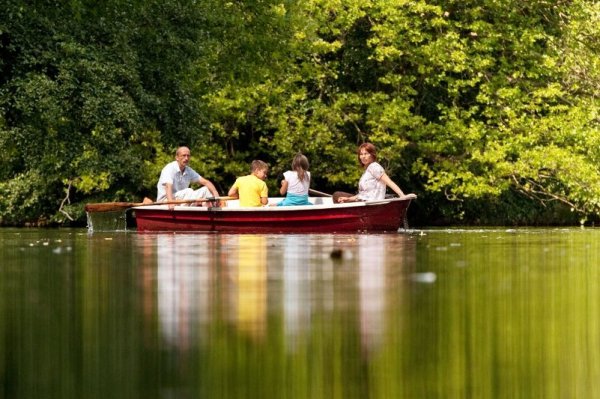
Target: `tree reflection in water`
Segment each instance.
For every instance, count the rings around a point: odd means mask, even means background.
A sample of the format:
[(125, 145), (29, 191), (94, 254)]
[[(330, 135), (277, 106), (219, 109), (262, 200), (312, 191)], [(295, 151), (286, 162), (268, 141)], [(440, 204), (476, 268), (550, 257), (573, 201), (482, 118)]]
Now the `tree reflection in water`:
[[(538, 229), (427, 231), (422, 234), (322, 235), (115, 234), (41, 229), (13, 230), (0, 231), (0, 310), (0, 390), (6, 397), (93, 398), (185, 397), (388, 398), (453, 397), (598, 397), (598, 334), (600, 230), (594, 229)], [(330, 257), (336, 249), (342, 256)]]

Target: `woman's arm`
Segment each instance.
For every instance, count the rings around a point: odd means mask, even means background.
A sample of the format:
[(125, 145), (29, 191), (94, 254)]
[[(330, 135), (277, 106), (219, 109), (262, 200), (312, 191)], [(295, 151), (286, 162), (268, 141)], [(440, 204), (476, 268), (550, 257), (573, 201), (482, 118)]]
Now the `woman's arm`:
[(389, 187), (401, 198), (416, 198), (416, 195), (412, 193), (407, 195), (403, 193), (403, 192), (397, 184), (385, 173), (380, 177), (380, 180), (386, 184)]
[(354, 196), (343, 197), (339, 197), (338, 200), (339, 203), (348, 202), (354, 202), (358, 200), (358, 195), (354, 195)]
[(405, 195), (398, 185), (388, 177), (387, 173), (383, 173), (383, 175), (379, 179), (383, 182), (395, 192), (399, 197), (403, 197)]

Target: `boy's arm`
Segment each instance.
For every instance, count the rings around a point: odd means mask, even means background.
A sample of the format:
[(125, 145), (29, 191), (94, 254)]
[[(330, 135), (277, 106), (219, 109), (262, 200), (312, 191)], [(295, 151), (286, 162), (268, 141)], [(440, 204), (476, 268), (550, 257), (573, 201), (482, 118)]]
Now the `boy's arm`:
[(262, 186), (260, 194), (260, 201), (262, 205), (267, 205), (269, 201), (268, 200), (268, 188), (266, 184), (267, 183), (262, 182)]
[(232, 197), (239, 198), (238, 194), (238, 190), (236, 186), (235, 185), (231, 187), (228, 193), (228, 196)]

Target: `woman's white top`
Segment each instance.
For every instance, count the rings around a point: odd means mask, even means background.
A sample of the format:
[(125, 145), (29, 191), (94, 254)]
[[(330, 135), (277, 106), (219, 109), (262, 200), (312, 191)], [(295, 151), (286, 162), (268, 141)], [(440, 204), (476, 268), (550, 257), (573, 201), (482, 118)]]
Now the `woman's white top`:
[(362, 200), (380, 200), (385, 199), (386, 189), (386, 184), (380, 180), (385, 171), (381, 165), (376, 162), (371, 162), (368, 166), (359, 181), (359, 187), (358, 198)]

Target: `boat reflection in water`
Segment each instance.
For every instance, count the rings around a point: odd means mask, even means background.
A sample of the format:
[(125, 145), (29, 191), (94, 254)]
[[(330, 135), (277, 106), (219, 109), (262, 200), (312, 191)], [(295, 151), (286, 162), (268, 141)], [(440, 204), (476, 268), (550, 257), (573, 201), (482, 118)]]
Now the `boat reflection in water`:
[(196, 337), (197, 325), (208, 322), (210, 313), (210, 292), (213, 278), (210, 265), (212, 260), (210, 255), (211, 249), (204, 240), (198, 240), (199, 237), (171, 235), (157, 235), (156, 239), (157, 257), (157, 285), (158, 309), (162, 334), (166, 341), (182, 349), (188, 348)]
[(287, 236), (283, 238), (284, 245), (283, 256), (283, 271), (282, 275), (283, 283), (283, 309), (284, 329), (288, 350), (293, 352), (300, 336), (310, 328), (312, 305), (312, 301), (310, 283), (313, 278), (313, 267), (307, 267), (306, 258), (311, 256), (311, 250), (310, 241), (303, 239), (303, 236)]
[(369, 351), (379, 346), (381, 342), (385, 321), (386, 267), (386, 258), (385, 243), (382, 236), (372, 236), (366, 235), (358, 237), (359, 271), (358, 276), (360, 319), (361, 340), (363, 349)]
[(239, 333), (260, 341), (273, 331), (282, 331), (287, 350), (293, 352), (300, 343), (309, 341), (315, 319), (319, 321), (319, 328), (330, 328), (334, 323), (359, 332), (364, 353), (368, 353), (380, 347), (386, 324), (388, 294), (397, 295), (396, 290), (402, 279), (402, 271), (389, 273), (387, 268), (403, 269), (403, 256), (397, 255), (407, 243), (407, 235), (224, 235), (168, 234), (156, 236), (157, 259), (156, 288), (161, 332), (166, 341), (184, 350), (195, 343), (206, 342), (207, 337), (196, 337), (211, 324), (235, 326)]
[(229, 312), (227, 312), (240, 330), (249, 334), (255, 338), (260, 338), (264, 336), (265, 332), (267, 305), (267, 240), (265, 236), (259, 235), (241, 235), (228, 237), (229, 255), (227, 269), (229, 273), (229, 283), (227, 287), (227, 295), (229, 299)]

